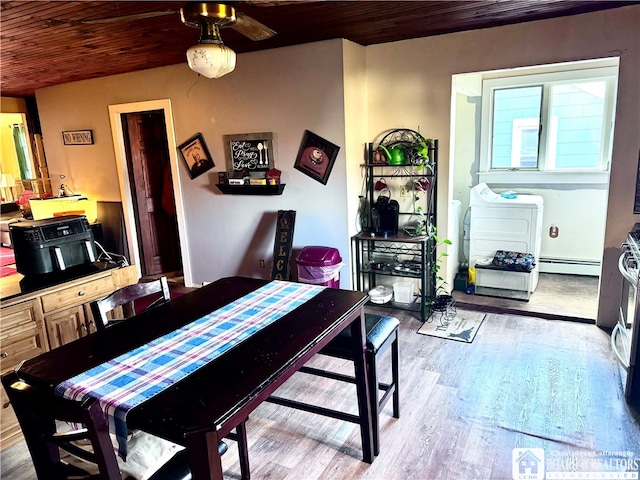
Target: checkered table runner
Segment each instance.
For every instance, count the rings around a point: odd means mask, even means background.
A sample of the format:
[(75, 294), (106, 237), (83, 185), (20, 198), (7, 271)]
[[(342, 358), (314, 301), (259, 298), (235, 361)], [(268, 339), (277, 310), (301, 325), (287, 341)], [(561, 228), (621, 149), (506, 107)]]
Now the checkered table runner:
[(327, 287), (279, 281), (274, 281), (181, 328), (138, 348), (93, 368), (62, 383), (56, 387), (56, 395), (79, 401), (87, 397), (97, 398), (103, 410), (108, 413), (110, 429), (115, 434), (118, 441), (120, 457), (126, 458), (126, 440), (127, 436), (126, 415), (129, 410), (162, 391), (210, 362), (264, 327), (274, 322), (315, 296)]

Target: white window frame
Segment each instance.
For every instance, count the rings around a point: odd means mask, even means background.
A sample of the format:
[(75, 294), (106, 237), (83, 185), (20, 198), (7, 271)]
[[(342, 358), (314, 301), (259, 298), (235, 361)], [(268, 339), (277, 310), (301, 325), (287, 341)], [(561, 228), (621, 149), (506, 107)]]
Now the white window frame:
[(538, 129), (538, 119), (526, 118), (522, 118), (518, 119), (514, 119), (512, 127), (512, 140), (511, 157), (512, 159), (511, 168), (517, 168), (519, 164), (515, 166), (513, 163), (516, 156), (520, 157), (522, 153), (521, 149), (522, 145), (522, 134), (523, 130), (529, 130), (534, 128)]
[[(482, 99), (480, 157), (480, 168), (478, 174), (481, 181), (491, 184), (534, 184), (563, 183), (606, 184), (608, 180), (608, 172), (613, 136), (618, 66), (596, 66), (598, 62), (589, 62), (590, 69), (576, 63), (576, 69), (550, 72), (546, 66), (546, 73), (535, 73), (535, 69), (526, 69), (529, 73), (525, 75), (516, 75), (513, 70), (504, 76), (482, 79)], [(547, 135), (555, 135), (552, 125), (546, 132), (541, 132), (539, 139), (539, 150), (538, 167), (491, 169), (491, 141), (493, 134), (493, 112), (494, 90), (501, 88), (512, 88), (537, 85), (543, 85), (543, 100), (541, 112), (541, 128), (546, 130), (550, 101), (550, 90), (553, 83), (572, 82), (577, 80), (605, 80), (606, 88), (604, 112), (604, 122), (608, 127), (603, 128), (603, 137), (601, 142), (600, 161), (597, 168), (585, 169), (555, 169), (555, 158), (546, 157), (547, 145)], [(553, 119), (548, 121), (553, 125)]]

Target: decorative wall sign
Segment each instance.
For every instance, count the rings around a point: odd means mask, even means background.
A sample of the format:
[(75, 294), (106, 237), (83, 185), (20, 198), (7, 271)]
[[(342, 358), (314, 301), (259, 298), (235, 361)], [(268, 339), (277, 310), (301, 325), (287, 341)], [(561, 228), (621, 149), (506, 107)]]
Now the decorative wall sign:
[(204, 140), (202, 133), (199, 132), (181, 145), (178, 148), (189, 170), (192, 180), (215, 166)]
[(276, 234), (275, 238), (273, 258), (273, 266), (271, 276), (271, 280), (289, 280), (290, 274), (290, 264), (296, 212), (292, 210), (279, 210), (277, 216)]
[(246, 168), (251, 171), (263, 171), (265, 172), (274, 167), (274, 152), (275, 148), (274, 139), (274, 134), (270, 132), (259, 133), (224, 135), (223, 140), (228, 171), (237, 171)]
[(340, 148), (336, 145), (307, 130), (304, 134), (294, 167), (295, 168), (321, 183), (326, 185)]
[(91, 145), (94, 143), (93, 139), (92, 130), (77, 130), (73, 131), (62, 131), (63, 145)]

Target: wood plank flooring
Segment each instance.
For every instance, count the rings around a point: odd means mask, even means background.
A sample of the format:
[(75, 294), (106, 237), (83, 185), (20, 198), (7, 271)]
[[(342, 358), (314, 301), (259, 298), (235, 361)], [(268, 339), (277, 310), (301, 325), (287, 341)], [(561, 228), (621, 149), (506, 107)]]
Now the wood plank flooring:
[[(392, 314), (400, 319), (400, 380), (401, 414), (399, 419), (392, 418), (390, 402), (381, 414), (381, 453), (371, 465), (362, 462), (359, 432), (355, 425), (271, 404), (264, 404), (251, 415), (247, 425), (252, 478), (257, 479), (312, 480), (374, 479), (378, 480), (439, 479), (471, 480), (512, 478), (512, 448), (543, 448), (547, 459), (564, 455), (592, 455), (595, 450), (631, 452), (635, 458), (640, 457), (640, 411), (630, 407), (623, 399), (620, 371), (611, 352), (607, 333), (592, 324), (551, 320), (523, 316), (488, 314), (473, 343), (469, 344), (417, 334), (420, 322), (406, 312), (379, 309), (381, 313)], [(357, 408), (354, 386), (298, 373), (278, 390), (279, 395), (308, 400), (352, 412)], [(35, 477), (23, 442), (1, 452), (1, 479), (30, 480)], [(223, 457), (226, 479), (240, 478), (237, 450), (232, 441), (231, 450)], [(344, 370), (352, 369), (346, 362), (316, 356), (311, 362)], [(379, 361), (383, 378), (389, 377), (389, 362), (386, 354)]]
[(537, 288), (528, 301), (481, 295), (469, 295), (464, 292), (454, 291), (453, 295), (458, 305), (475, 310), (480, 310), (498, 313), (506, 313), (530, 315), (553, 319), (562, 319), (594, 323), (597, 318), (599, 278), (592, 276), (568, 275), (561, 274), (541, 273)]

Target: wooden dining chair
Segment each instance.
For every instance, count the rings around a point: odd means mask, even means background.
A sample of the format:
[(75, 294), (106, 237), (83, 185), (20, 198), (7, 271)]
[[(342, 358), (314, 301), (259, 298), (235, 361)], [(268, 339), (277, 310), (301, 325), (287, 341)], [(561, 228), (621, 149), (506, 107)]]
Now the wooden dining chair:
[[(171, 299), (167, 278), (163, 276), (155, 280), (146, 282), (141, 282), (121, 288), (103, 299), (91, 302), (90, 306), (95, 322), (97, 331), (102, 331), (110, 324), (121, 321), (136, 314), (167, 302)], [(136, 311), (136, 303), (140, 304), (144, 299), (148, 300), (148, 304)]]
[[(112, 443), (109, 436), (107, 420), (94, 399), (80, 403), (58, 397), (44, 400), (38, 389), (22, 381), (14, 371), (2, 377), (2, 382), (22, 430), (39, 480), (54, 480), (64, 479), (81, 473), (78, 469), (62, 461), (60, 457), (60, 448), (77, 457), (96, 465), (103, 478), (111, 480), (121, 478)], [(84, 425), (84, 428), (64, 433), (57, 433), (56, 420)], [(92, 448), (88, 451), (74, 443), (82, 440), (89, 441)]]
[[(366, 333), (366, 366), (370, 389), (369, 393), (372, 404), (372, 426), (374, 445), (374, 455), (378, 455), (380, 450), (379, 416), (389, 399), (393, 398), (393, 417), (398, 419), (400, 414), (399, 397), (399, 358), (398, 335), (399, 320), (393, 317), (367, 313), (365, 317)], [(347, 360), (355, 361), (355, 355), (351, 339), (351, 328), (347, 327), (326, 346), (321, 350), (320, 354)], [(357, 416), (333, 410), (326, 408), (276, 396), (271, 396), (267, 401), (355, 423), (360, 421)], [(354, 376), (307, 366), (302, 366), (299, 371), (306, 373), (355, 384), (356, 380)], [(378, 376), (377, 359), (391, 348), (391, 383), (386, 383), (379, 381)], [(380, 390), (385, 391), (381, 398), (379, 394)]]
[[(21, 380), (16, 372), (12, 372), (2, 377), (2, 382), (22, 430), (28, 448), (39, 480), (60, 480), (74, 478), (99, 478), (103, 480), (122, 480), (114, 448), (109, 433), (107, 419), (94, 398), (79, 402), (45, 394), (35, 387)], [(185, 449), (178, 452), (149, 477), (149, 480), (187, 480), (191, 478), (188, 460), (188, 453)], [(246, 446), (246, 433), (244, 421), (231, 436), (238, 441), (240, 456), (241, 479), (249, 480), (250, 476)], [(61, 450), (88, 463), (82, 464), (85, 469), (63, 460), (60, 454)], [(84, 426), (61, 433), (57, 431), (57, 422), (67, 422)], [(218, 445), (220, 456), (227, 451), (228, 446), (224, 441)]]

